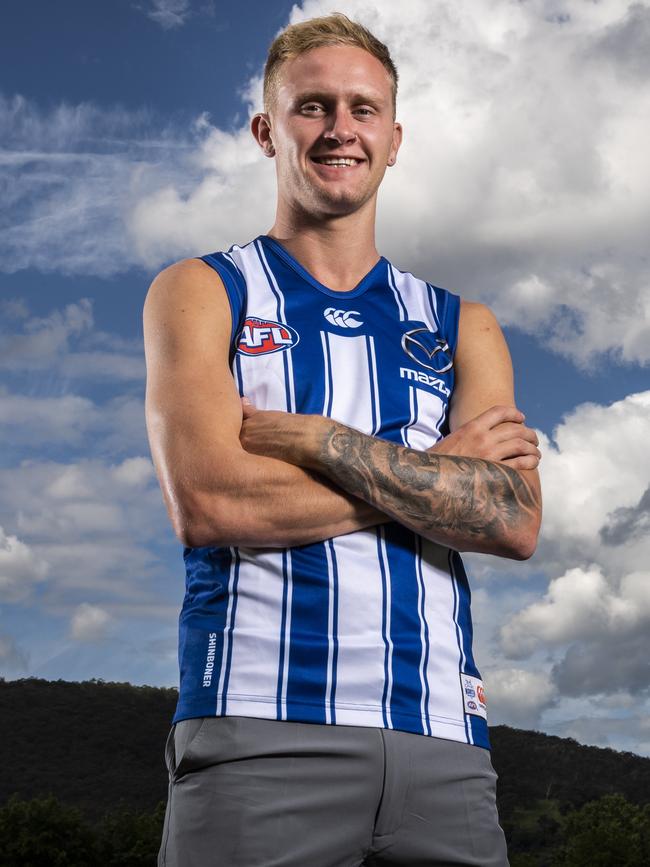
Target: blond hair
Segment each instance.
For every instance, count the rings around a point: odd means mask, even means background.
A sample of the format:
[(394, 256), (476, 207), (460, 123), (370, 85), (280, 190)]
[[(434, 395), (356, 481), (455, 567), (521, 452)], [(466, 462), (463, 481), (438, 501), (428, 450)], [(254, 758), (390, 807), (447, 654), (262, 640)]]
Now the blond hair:
[(280, 68), (284, 62), (312, 49), (325, 46), (338, 45), (348, 45), (355, 46), (367, 51), (381, 62), (391, 79), (393, 104), (394, 110), (396, 104), (398, 73), (387, 47), (362, 25), (350, 19), (342, 13), (334, 13), (328, 16), (314, 18), (289, 26), (279, 34), (270, 46), (265, 66), (263, 93), (265, 110), (269, 110), (275, 98)]

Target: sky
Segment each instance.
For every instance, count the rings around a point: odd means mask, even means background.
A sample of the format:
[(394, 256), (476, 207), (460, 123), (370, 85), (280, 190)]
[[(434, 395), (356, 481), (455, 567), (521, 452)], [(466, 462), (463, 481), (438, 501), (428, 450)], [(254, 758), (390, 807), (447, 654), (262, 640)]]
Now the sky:
[(398, 267), (492, 307), (505, 329), (515, 368), (518, 404), (542, 440), (543, 524), (537, 553), (525, 564), (470, 554), (476, 651), (490, 700), (490, 721), (572, 737), (581, 742), (650, 755), (650, 449), (650, 160), (650, 3), (619, 0), (376, 0), (281, 2), (202, 0), (114, 0), (106, 2), (23, 0), (6, 5), (0, 40), (0, 278), (0, 676), (114, 680), (170, 686), (177, 685), (176, 628), (184, 586), (181, 550), (167, 519), (148, 451), (143, 410), (144, 382), (141, 311), (148, 284), (161, 267), (177, 259), (243, 244), (272, 226), (275, 191), (273, 164), (259, 154), (248, 130), (249, 117), (260, 108), (261, 72), (269, 41), (287, 23), (337, 10), (364, 23), (389, 45), (400, 71), (398, 117), (405, 129), (404, 145), (379, 194), (378, 249)]

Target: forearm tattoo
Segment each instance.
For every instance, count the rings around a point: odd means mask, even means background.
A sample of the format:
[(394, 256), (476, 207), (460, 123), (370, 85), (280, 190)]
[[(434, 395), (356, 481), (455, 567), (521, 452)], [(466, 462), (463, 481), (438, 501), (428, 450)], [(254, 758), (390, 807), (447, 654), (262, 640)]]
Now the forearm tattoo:
[(485, 550), (506, 544), (531, 522), (537, 524), (540, 504), (536, 495), (517, 471), (503, 464), (484, 460), (422, 452), (372, 437), (333, 421), (323, 434), (319, 459), (323, 472), (348, 492), (372, 504), (420, 534), (446, 545)]

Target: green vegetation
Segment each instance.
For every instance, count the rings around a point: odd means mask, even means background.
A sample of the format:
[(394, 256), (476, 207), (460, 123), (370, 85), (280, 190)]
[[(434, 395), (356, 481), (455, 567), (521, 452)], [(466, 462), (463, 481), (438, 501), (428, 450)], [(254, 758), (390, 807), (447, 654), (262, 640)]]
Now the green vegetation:
[[(99, 823), (92, 825), (84, 819), (78, 810), (62, 805), (53, 797), (23, 801), (14, 796), (0, 810), (0, 866), (5, 867), (121, 867), (155, 867), (164, 818), (164, 803), (159, 804), (152, 813), (138, 813), (123, 807), (106, 815)], [(563, 815), (557, 801), (540, 802), (532, 808), (516, 810), (508, 829), (511, 867), (646, 867), (650, 862), (650, 805), (639, 807), (630, 803), (620, 795), (608, 795)]]
[(555, 852), (561, 841), (565, 820), (560, 802), (555, 800), (541, 800), (528, 807), (519, 806), (506, 818), (500, 818), (505, 832), (511, 856), (511, 867), (545, 867), (554, 863)]
[(0, 858), (3, 865), (31, 867), (92, 867), (95, 853), (93, 834), (84, 822), (79, 811), (62, 805), (53, 797), (22, 802), (14, 795), (0, 811)]
[(564, 841), (555, 864), (559, 867), (625, 867), (646, 867), (650, 862), (650, 804), (642, 808), (630, 803), (620, 795), (608, 795), (595, 802), (590, 803), (567, 816), (564, 832)]
[(4, 867), (126, 867), (154, 867), (160, 842), (164, 815), (164, 804), (160, 804), (153, 813), (139, 814), (123, 808), (108, 814), (95, 827), (83, 818), (80, 811), (60, 804), (53, 796), (25, 801), (13, 796), (0, 810), (0, 864)]
[[(32, 679), (8, 682), (0, 682), (0, 867), (154, 867), (161, 836), (167, 788), (163, 751), (177, 697), (175, 690), (96, 681), (82, 683), (54, 682)], [(650, 759), (628, 753), (583, 746), (572, 740), (500, 726), (491, 729), (493, 763), (499, 775), (498, 798), (501, 821), (508, 839), (511, 867), (643, 867), (650, 864)]]

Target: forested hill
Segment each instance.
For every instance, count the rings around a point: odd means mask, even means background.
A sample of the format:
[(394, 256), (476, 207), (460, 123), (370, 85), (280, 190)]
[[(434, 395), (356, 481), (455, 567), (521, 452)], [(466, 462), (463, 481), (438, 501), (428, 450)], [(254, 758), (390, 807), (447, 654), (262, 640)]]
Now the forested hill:
[[(96, 819), (121, 802), (127, 807), (148, 810), (166, 798), (166, 773), (162, 754), (177, 696), (175, 690), (115, 683), (47, 681), (35, 679), (0, 681), (0, 805), (14, 792), (26, 799), (51, 793), (63, 803), (79, 807), (90, 819)], [(650, 801), (650, 759), (606, 749), (583, 746), (572, 740), (500, 726), (491, 729), (494, 765), (499, 775), (499, 799), (502, 822), (506, 823), (515, 811), (549, 800), (565, 809), (576, 808), (610, 793), (621, 793), (631, 803), (642, 804)]]
[(569, 808), (579, 808), (584, 804), (610, 794), (620, 793), (630, 802), (641, 805), (650, 803), (650, 759), (631, 753), (582, 745), (570, 738), (564, 738), (502, 726), (490, 728), (492, 747), (492, 762), (499, 775), (498, 791), (500, 815), (504, 818), (512, 814), (513, 810), (544, 800), (553, 800)]

